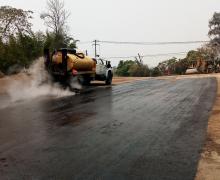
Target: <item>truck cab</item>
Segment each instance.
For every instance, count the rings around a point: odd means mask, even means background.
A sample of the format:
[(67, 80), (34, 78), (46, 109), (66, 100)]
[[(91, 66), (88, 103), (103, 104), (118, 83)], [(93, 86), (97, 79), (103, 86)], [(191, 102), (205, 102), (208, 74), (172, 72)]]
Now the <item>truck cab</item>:
[(106, 60), (99, 58), (97, 59), (96, 60), (96, 74), (95, 78), (96, 80), (105, 81), (106, 84), (109, 85), (112, 83), (112, 76), (113, 78), (112, 68), (110, 63), (111, 62)]

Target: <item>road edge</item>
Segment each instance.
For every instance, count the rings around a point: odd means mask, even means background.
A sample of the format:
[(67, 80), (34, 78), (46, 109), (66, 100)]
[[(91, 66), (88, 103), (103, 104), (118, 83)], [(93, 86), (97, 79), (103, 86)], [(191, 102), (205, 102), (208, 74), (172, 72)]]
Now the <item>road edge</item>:
[(202, 151), (197, 170), (196, 177), (195, 175), (195, 180), (218, 180), (220, 176), (220, 77), (216, 76), (217, 82), (217, 88), (216, 99), (214, 103), (210, 117), (209, 116), (207, 131), (206, 141)]

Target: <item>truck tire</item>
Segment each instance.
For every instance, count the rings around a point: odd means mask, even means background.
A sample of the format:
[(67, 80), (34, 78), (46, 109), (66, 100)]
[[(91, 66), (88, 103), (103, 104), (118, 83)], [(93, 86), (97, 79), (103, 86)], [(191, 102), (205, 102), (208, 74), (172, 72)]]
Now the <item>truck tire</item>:
[(91, 79), (87, 77), (85, 79), (84, 77), (82, 84), (86, 86), (89, 86), (91, 81)]
[(112, 83), (112, 78), (113, 76), (111, 71), (108, 71), (108, 74), (106, 78), (105, 84), (107, 85), (111, 85)]
[(77, 79), (79, 83), (80, 84), (84, 86), (86, 86), (90, 85), (91, 79), (89, 76), (77, 76)]

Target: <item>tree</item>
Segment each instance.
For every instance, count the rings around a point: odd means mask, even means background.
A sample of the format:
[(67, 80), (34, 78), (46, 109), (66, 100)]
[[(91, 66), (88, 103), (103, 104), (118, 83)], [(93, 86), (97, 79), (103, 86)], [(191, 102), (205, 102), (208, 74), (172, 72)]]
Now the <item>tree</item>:
[(201, 58), (202, 58), (207, 61), (213, 61), (215, 58), (216, 54), (215, 50), (208, 45), (206, 45), (202, 47), (197, 49), (197, 50), (199, 53)]
[(211, 43), (212, 47), (217, 48), (219, 51), (220, 47), (220, 13), (215, 12), (213, 15), (212, 19), (209, 22), (209, 29), (210, 27), (209, 34), (208, 32), (210, 39), (211, 37), (210, 45)]
[(60, 34), (56, 35), (56, 34), (52, 32), (48, 32), (47, 30), (44, 41), (44, 48), (50, 49), (52, 52), (54, 49), (65, 48), (76, 48), (76, 41), (71, 37), (65, 34)]
[(141, 77), (145, 77), (150, 75), (150, 71), (147, 65), (144, 65), (142, 61), (136, 61), (129, 60), (125, 61), (120, 61), (116, 71), (116, 74), (120, 76), (126, 76)]
[(131, 65), (128, 71), (129, 72), (129, 76), (138, 77), (146, 77), (150, 75), (150, 71), (147, 65), (140, 64), (134, 63), (136, 64)]
[(17, 9), (9, 6), (1, 6), (0, 9), (0, 35), (2, 39), (2, 40), (6, 41), (10, 39), (9, 38), (10, 36), (14, 36), (19, 34), (26, 35), (32, 34), (32, 32), (31, 28), (32, 24), (28, 21), (33, 17), (31, 16), (33, 12), (31, 11), (25, 11), (21, 9)]
[(167, 60), (167, 62), (168, 74), (175, 74), (175, 70), (177, 62), (177, 58), (175, 57), (170, 58), (172, 59)]
[(66, 30), (67, 26), (67, 20), (70, 14), (69, 12), (64, 9), (64, 3), (63, 1), (55, 0), (48, 0), (47, 3), (47, 12), (43, 12), (40, 16), (44, 21), (47, 26), (57, 35), (63, 34)]
[(28, 66), (32, 63), (32, 61), (42, 55), (44, 38), (43, 33), (34, 33), (31, 28), (33, 26), (30, 22), (32, 11), (26, 11), (7, 6), (2, 6), (0, 9), (0, 55), (1, 53), (0, 60), (0, 71), (1, 71), (7, 74), (18, 72), (18, 70)]
[(158, 66), (157, 66), (163, 76), (164, 75), (175, 74), (176, 63), (178, 62), (176, 57), (174, 57), (172, 58), (159, 63)]
[(194, 50), (191, 50), (187, 53), (186, 58), (187, 60), (191, 62), (192, 61), (196, 61), (199, 57), (200, 59), (200, 55), (198, 51)]
[(131, 60), (126, 60), (128, 61), (120, 61), (116, 71), (116, 74), (120, 76), (130, 76), (129, 71), (130, 67), (135, 64), (135, 62)]
[(157, 67), (155, 67), (150, 70), (151, 72), (151, 76), (155, 77), (156, 76), (161, 76), (162, 75), (160, 69)]
[(47, 11), (42, 13), (41, 13), (40, 17), (44, 20), (45, 24), (48, 28), (52, 30), (51, 32), (47, 31), (46, 33), (45, 48), (48, 48), (52, 50), (61, 48), (75, 48), (76, 46), (76, 42), (72, 37), (67, 34), (67, 20), (70, 14), (69, 12), (64, 9), (64, 3), (63, 1), (55, 0), (48, 0), (47, 3)]
[(186, 58), (182, 59), (178, 59), (180, 60), (175, 64), (175, 74), (179, 74), (180, 75), (185, 74), (187, 69), (188, 69), (188, 63)]

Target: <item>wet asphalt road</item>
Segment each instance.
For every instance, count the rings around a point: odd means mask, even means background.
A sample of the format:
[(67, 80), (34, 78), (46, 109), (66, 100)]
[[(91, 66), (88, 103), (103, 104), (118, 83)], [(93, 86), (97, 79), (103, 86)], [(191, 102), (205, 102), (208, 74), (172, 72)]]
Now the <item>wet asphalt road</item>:
[(109, 87), (91, 87), (79, 95), (61, 98), (42, 97), (37, 99), (18, 103), (0, 110), (0, 179), (18, 180), (23, 179), (44, 180), (55, 179), (59, 180), (66, 179), (107, 179), (111, 180), (120, 179), (148, 179), (156, 180), (169, 179), (182, 180), (193, 179), (195, 175), (199, 157), (205, 138), (208, 118), (216, 93), (216, 80), (212, 77), (202, 79), (185, 79), (176, 81), (164, 80), (148, 80)]

